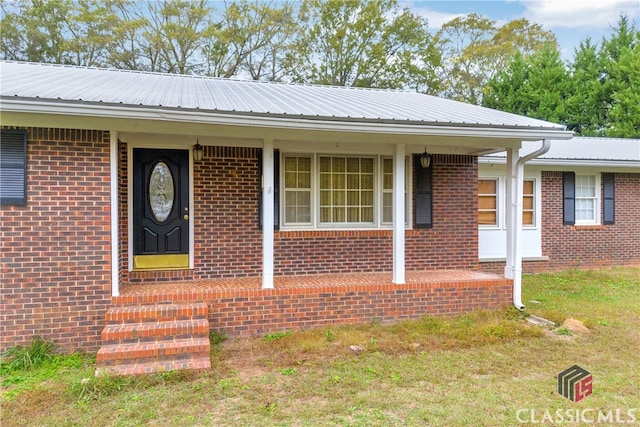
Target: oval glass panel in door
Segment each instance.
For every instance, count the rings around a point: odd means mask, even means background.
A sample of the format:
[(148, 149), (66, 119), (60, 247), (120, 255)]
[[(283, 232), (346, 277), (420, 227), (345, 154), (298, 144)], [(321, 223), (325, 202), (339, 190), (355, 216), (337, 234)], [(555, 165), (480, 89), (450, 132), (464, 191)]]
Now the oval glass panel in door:
[(154, 168), (150, 176), (149, 189), (149, 203), (154, 216), (160, 222), (164, 222), (168, 217), (171, 212), (174, 202), (174, 191), (173, 178), (170, 169), (164, 162), (160, 161)]

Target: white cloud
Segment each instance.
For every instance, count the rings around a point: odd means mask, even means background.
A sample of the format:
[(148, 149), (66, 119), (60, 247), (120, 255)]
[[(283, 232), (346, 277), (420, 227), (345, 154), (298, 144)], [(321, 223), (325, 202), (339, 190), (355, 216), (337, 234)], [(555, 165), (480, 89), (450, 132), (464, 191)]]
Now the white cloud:
[(619, 20), (621, 14), (625, 14), (632, 20), (638, 21), (640, 14), (640, 0), (531, 0), (529, 1), (520, 1), (526, 10), (523, 14), (530, 22), (538, 23), (548, 28), (567, 28), (606, 29), (616, 25)]
[(428, 25), (429, 29), (434, 30), (441, 29), (442, 25), (458, 17), (466, 16), (466, 14), (462, 13), (457, 14), (444, 12), (435, 11), (427, 7), (415, 7), (415, 6), (411, 8), (411, 11), (417, 15), (428, 18)]

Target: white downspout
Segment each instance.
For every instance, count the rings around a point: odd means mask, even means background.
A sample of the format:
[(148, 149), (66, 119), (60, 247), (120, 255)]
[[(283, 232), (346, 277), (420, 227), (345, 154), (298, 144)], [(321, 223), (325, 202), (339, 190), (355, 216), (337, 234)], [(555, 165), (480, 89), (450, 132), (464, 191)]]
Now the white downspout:
[[(505, 277), (513, 279), (513, 306), (522, 311), (525, 307), (522, 301), (522, 216), (523, 209), (522, 202), (524, 169), (525, 163), (546, 153), (550, 148), (550, 140), (544, 139), (539, 149), (519, 159), (519, 150), (508, 150), (508, 180), (507, 187), (509, 208), (507, 222), (508, 220), (507, 237), (507, 264), (505, 268)], [(514, 156), (518, 160), (514, 162)]]

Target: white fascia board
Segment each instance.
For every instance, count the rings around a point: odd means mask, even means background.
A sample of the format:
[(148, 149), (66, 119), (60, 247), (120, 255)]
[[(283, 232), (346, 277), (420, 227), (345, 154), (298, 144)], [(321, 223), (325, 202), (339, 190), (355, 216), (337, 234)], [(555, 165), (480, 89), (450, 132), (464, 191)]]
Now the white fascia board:
[[(339, 120), (330, 120), (289, 117), (269, 117), (258, 115), (247, 115), (206, 111), (167, 109), (144, 107), (106, 105), (91, 103), (81, 104), (59, 101), (35, 100), (6, 97), (2, 97), (2, 109), (9, 112), (45, 114), (56, 114), (68, 116), (97, 117), (126, 120), (156, 120), (176, 122), (228, 125), (251, 127), (296, 129), (301, 130), (322, 130), (338, 132), (351, 132), (381, 134), (467, 137), (531, 140), (552, 139), (570, 139), (574, 132), (545, 128), (522, 128), (442, 125), (424, 124), (402, 124), (398, 123)], [(501, 146), (497, 141), (494, 146)]]

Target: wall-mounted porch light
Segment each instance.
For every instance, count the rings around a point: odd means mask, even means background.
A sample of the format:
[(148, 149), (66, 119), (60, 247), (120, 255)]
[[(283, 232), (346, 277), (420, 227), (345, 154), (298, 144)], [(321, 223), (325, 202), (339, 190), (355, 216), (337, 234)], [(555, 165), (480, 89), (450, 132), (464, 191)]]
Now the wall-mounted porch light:
[(201, 161), (203, 157), (203, 148), (199, 143), (197, 138), (196, 143), (193, 147), (193, 155), (194, 161)]
[(425, 152), (420, 155), (420, 161), (422, 168), (426, 169), (430, 167), (431, 163), (431, 155), (426, 152), (426, 146), (425, 148)]

